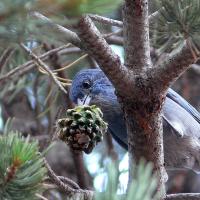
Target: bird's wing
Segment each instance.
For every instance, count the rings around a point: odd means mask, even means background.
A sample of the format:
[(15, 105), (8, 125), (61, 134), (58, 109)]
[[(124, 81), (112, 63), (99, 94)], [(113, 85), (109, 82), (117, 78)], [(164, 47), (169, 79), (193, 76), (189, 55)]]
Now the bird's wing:
[(191, 105), (182, 97), (180, 95), (170, 88), (168, 91), (167, 96), (169, 98), (173, 100), (174, 101), (188, 112), (189, 112), (198, 123), (200, 123), (200, 113)]
[[(103, 112), (103, 115), (104, 119), (108, 124), (108, 129), (110, 133), (111, 133), (113, 137), (117, 142), (121, 146), (125, 149), (128, 150), (128, 146), (127, 135), (126, 127), (122, 111), (120, 107), (120, 105), (117, 100), (117, 98), (115, 94), (114, 89), (111, 85), (107, 84), (109, 85), (104, 85), (104, 89), (101, 94), (102, 95), (95, 96), (95, 97), (91, 102), (91, 103), (99, 106)], [(102, 89), (102, 88), (103, 87), (99, 88)]]
[[(182, 97), (181, 101), (178, 101), (178, 102), (168, 96), (167, 95), (163, 108), (163, 117), (166, 122), (175, 130), (175, 133), (178, 133), (179, 136), (189, 136), (200, 137), (200, 124), (196, 119), (191, 113), (188, 109), (185, 109), (186, 106), (188, 108), (190, 106)], [(178, 99), (181, 97), (177, 97)]]
[(108, 114), (107, 116), (105, 116), (108, 120), (108, 126), (109, 130), (113, 137), (124, 149), (128, 150), (127, 138), (127, 134), (126, 127), (122, 112), (117, 112), (113, 109), (111, 114), (108, 118)]
[(119, 137), (118, 136), (115, 131), (114, 129), (113, 131), (111, 127), (109, 127), (108, 130), (109, 134), (110, 132), (111, 134), (117, 143), (126, 150), (128, 150), (127, 138), (126, 141), (123, 140)]

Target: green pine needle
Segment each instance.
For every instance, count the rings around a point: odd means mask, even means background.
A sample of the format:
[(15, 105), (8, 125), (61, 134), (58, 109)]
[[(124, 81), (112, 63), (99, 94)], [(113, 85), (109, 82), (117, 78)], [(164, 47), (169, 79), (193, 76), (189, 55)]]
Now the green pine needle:
[(1, 46), (4, 45), (7, 47), (9, 43), (12, 44), (20, 41), (28, 34), (26, 30), (27, 28), (28, 23), (27, 16), (27, 9), (29, 6), (34, 0), (4, 0), (0, 2), (0, 42)]
[(117, 194), (117, 191), (119, 187), (119, 172), (115, 164), (110, 164), (108, 167), (108, 172), (107, 170), (108, 175), (108, 179), (107, 184), (105, 191), (100, 193), (96, 193), (96, 195), (95, 200), (150, 200), (154, 200), (159, 199), (160, 194), (157, 192), (156, 194), (157, 180), (155, 176), (152, 172), (153, 167), (151, 163), (147, 163), (143, 160), (141, 160), (137, 167), (135, 169), (134, 174), (135, 172), (135, 177), (130, 185), (126, 195), (121, 195)]
[(194, 42), (200, 39), (199, 35), (200, 31), (200, 19), (199, 15), (200, 11), (200, 0), (159, 0), (160, 6), (165, 9), (160, 9), (161, 15), (152, 28), (152, 38), (153, 44), (156, 48), (160, 48), (160, 52), (168, 52), (182, 45), (185, 39), (192, 39)]
[(27, 199), (32, 200), (37, 199), (34, 193), (39, 193), (43, 191), (41, 185), (46, 175), (46, 169), (44, 165), (42, 157), (38, 154), (38, 144), (35, 140), (30, 142), (29, 137), (24, 138), (18, 133), (11, 132), (1, 137), (0, 138), (0, 147), (1, 151), (0, 152), (0, 199), (15, 200), (25, 200)]

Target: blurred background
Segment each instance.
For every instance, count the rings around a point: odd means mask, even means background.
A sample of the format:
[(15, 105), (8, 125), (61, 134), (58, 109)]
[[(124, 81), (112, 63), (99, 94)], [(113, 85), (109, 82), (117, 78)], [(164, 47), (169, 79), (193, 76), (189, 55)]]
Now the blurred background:
[[(52, 142), (54, 144), (47, 154), (47, 159), (57, 175), (69, 177), (76, 182), (84, 189), (95, 189), (99, 191), (103, 191), (107, 180), (106, 167), (111, 160), (119, 162), (120, 178), (119, 176), (120, 184), (119, 194), (125, 191), (128, 178), (128, 155), (111, 137), (109, 133), (104, 137), (104, 141), (98, 145), (92, 153), (88, 155), (76, 152), (70, 150), (66, 144), (58, 140), (56, 136), (55, 122), (58, 117), (64, 116), (67, 109), (74, 106), (67, 95), (60, 91), (49, 76), (44, 70), (37, 67), (26, 52), (18, 45), (22, 42), (38, 56), (43, 55), (43, 60), (56, 75), (65, 89), (69, 91), (71, 81), (76, 73), (83, 68), (93, 68), (98, 67), (94, 59), (87, 55), (78, 48), (68, 43), (64, 37), (47, 28), (43, 28), (44, 24), (39, 20), (33, 18), (27, 14), (34, 11), (38, 11), (50, 18), (55, 22), (73, 31), (73, 23), (82, 12), (97, 13), (114, 19), (121, 20), (121, 13), (122, 9), (121, 2), (114, 3), (114, 6), (107, 5), (106, 1), (99, 2), (95, 1), (94, 5), (86, 5), (81, 1), (37, 0), (39, 1), (15, 0), (2, 0), (0, 3), (0, 134), (2, 134), (6, 123), (9, 121), (10, 128), (22, 132), (24, 136), (31, 135), (31, 137), (39, 141), (41, 151), (47, 148), (48, 144)], [(200, 112), (200, 73), (199, 62), (196, 63), (179, 78), (172, 87)], [(200, 176), (189, 170), (179, 170), (175, 171), (169, 171), (169, 179), (167, 183), (167, 193), (192, 192), (200, 192)], [(166, 55), (180, 44), (174, 45), (178, 41), (164, 39), (160, 36), (163, 31), (164, 23), (160, 21), (150, 25), (151, 31), (151, 53), (153, 65), (163, 59)], [(110, 43), (114, 51), (120, 56), (123, 62), (123, 46), (122, 48), (123, 32), (120, 28), (95, 22), (101, 33), (108, 36), (112, 36)], [(62, 199), (62, 192), (56, 188), (49, 188), (44, 195), (49, 199)], [(150, 5), (150, 12), (152, 13), (158, 9), (159, 5), (157, 1), (152, 1)]]

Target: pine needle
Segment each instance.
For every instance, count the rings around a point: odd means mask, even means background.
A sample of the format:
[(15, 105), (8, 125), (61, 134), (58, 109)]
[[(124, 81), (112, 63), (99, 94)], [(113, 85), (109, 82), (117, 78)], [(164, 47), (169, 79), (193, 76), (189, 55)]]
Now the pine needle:
[(82, 60), (88, 56), (88, 54), (86, 54), (82, 56), (73, 62), (59, 69), (53, 70), (53, 72), (57, 72), (62, 71), (69, 68), (78, 63)]

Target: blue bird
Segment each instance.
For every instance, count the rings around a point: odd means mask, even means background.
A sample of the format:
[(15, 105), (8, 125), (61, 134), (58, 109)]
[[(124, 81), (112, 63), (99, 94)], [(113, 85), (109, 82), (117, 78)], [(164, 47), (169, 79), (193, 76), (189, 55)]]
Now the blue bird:
[[(187, 168), (192, 169), (197, 172), (200, 172), (200, 113), (185, 100), (173, 90), (169, 88), (163, 108), (164, 151), (165, 160), (165, 164), (168, 169), (172, 168)], [(87, 69), (79, 72), (74, 78), (70, 91), (70, 99), (76, 104), (81, 105), (85, 104), (98, 106), (102, 109), (104, 116), (104, 120), (108, 122), (109, 131), (117, 142), (126, 149), (128, 149), (126, 127), (122, 111), (116, 97), (114, 87), (105, 75), (100, 69)]]

